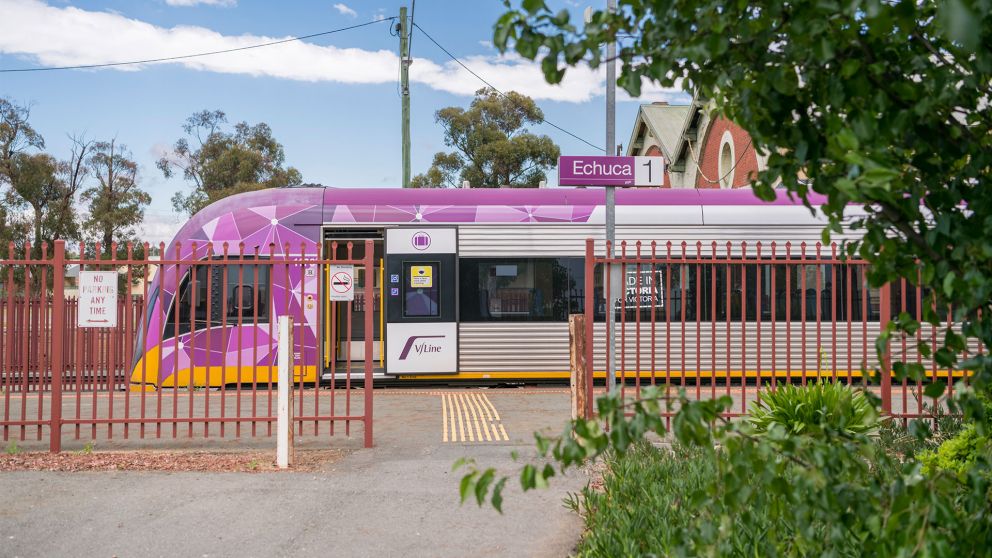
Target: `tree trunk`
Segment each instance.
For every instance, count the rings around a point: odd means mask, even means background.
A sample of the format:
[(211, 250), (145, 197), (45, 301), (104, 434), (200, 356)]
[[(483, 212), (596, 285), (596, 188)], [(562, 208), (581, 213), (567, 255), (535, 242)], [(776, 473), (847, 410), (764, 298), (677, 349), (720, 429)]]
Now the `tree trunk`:
[(40, 259), (41, 253), (41, 238), (42, 216), (42, 209), (40, 205), (32, 204), (32, 207), (34, 211), (34, 238), (33, 257), (36, 259)]
[(103, 248), (105, 254), (111, 254), (112, 252), (113, 233), (112, 229), (106, 229), (103, 234)]

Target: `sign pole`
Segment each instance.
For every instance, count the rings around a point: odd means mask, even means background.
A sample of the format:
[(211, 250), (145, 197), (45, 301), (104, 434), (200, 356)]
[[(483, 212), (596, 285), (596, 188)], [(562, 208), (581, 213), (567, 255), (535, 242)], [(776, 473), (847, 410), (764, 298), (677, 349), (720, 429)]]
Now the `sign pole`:
[[(616, 44), (613, 40), (607, 43), (606, 98), (606, 142), (604, 155), (611, 156), (615, 148), (615, 134)], [(610, 274), (607, 310), (608, 350), (607, 389), (610, 394), (614, 393), (616, 389), (615, 321), (614, 310), (614, 302), (617, 298), (616, 294), (619, 275), (615, 273), (614, 265), (608, 264), (606, 268)], [(615, 186), (606, 186), (606, 223), (607, 257), (612, 259), (615, 245)], [(616, 11), (616, 0), (607, 0), (607, 10), (610, 14)]]

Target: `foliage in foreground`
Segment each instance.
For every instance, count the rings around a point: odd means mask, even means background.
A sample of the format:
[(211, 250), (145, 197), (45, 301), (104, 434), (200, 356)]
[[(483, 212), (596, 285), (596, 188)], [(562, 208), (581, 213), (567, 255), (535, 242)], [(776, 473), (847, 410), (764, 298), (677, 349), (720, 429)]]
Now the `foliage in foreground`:
[[(865, 212), (852, 221), (860, 235), (847, 248), (869, 262), (868, 273), (872, 287), (903, 279), (934, 294), (933, 304), (921, 304), (922, 321), (944, 329), (936, 342), (919, 344), (924, 360), (933, 359), (940, 369), (967, 369), (978, 392), (992, 390), (992, 352), (965, 351), (977, 341), (992, 348), (992, 197), (992, 110), (992, 3), (986, 0), (853, 0), (795, 0), (788, 2), (727, 2), (723, 0), (618, 0), (616, 12), (594, 11), (585, 24), (576, 25), (569, 10), (553, 11), (544, 0), (505, 0), (507, 9), (494, 27), (493, 44), (502, 51), (513, 50), (528, 60), (540, 58), (546, 81), (559, 84), (570, 66), (603, 63), (603, 44), (619, 40), (619, 86), (638, 97), (644, 83), (690, 91), (710, 109), (747, 130), (756, 152), (768, 154), (767, 166), (755, 176), (754, 191), (760, 197), (772, 200), (778, 187), (805, 200), (814, 192), (828, 197), (820, 209), (830, 221), (823, 238), (841, 232), (854, 204)], [(882, 331), (881, 345), (897, 330), (914, 337), (920, 322), (904, 312)], [(892, 365), (897, 378), (923, 379), (924, 365), (913, 362)], [(974, 398), (954, 398), (970, 421), (982, 412)], [(934, 383), (927, 397), (939, 397), (941, 385)], [(958, 322), (960, 329), (946, 328), (946, 321)]]
[[(797, 435), (774, 423), (762, 434), (746, 421), (731, 422), (720, 417), (733, 403), (729, 397), (708, 401), (692, 401), (682, 395), (675, 401), (665, 399), (662, 391), (652, 388), (642, 391), (642, 399), (623, 401), (616, 396), (601, 397), (596, 404), (606, 430), (597, 421), (573, 420), (561, 436), (552, 438), (536, 435), (538, 454), (548, 460), (546, 464), (525, 464), (519, 478), (524, 490), (546, 486), (554, 475), (609, 454), (618, 460), (638, 459), (637, 449), (649, 433), (668, 434), (659, 412), (664, 404), (677, 409), (670, 433), (699, 466), (709, 462), (714, 474), (690, 473), (687, 487), (672, 488), (676, 493), (630, 499), (618, 492), (613, 500), (589, 500), (589, 507), (609, 502), (615, 508), (602, 513), (627, 514), (621, 525), (640, 526), (642, 514), (687, 514), (689, 521), (669, 521), (661, 531), (647, 537), (641, 530), (614, 533), (590, 544), (608, 543), (621, 554), (651, 552), (669, 555), (750, 555), (979, 556), (992, 546), (992, 489), (987, 461), (980, 456), (970, 470), (960, 476), (939, 470), (923, 476), (919, 462), (894, 458), (866, 435), (825, 428), (822, 436)], [(480, 505), (488, 500), (499, 510), (506, 478), (470, 463), (461, 484), (462, 499), (474, 496)], [(677, 465), (670, 464), (658, 471), (616, 468), (627, 482), (636, 482), (637, 475), (678, 475)], [(927, 431), (914, 423), (913, 434), (923, 438)]]
[(779, 425), (791, 433), (822, 436), (827, 431), (839, 431), (849, 434), (870, 434), (877, 431), (879, 416), (866, 391), (857, 391), (839, 382), (821, 382), (802, 387), (788, 384), (764, 392), (749, 413), (748, 420), (757, 432), (766, 432), (774, 425)]

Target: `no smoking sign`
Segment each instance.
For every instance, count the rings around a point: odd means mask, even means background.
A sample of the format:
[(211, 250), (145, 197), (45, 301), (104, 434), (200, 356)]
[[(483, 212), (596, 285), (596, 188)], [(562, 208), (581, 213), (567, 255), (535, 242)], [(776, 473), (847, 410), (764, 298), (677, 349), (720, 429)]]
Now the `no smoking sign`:
[(352, 301), (354, 298), (354, 265), (329, 265), (330, 284), (328, 291), (330, 301)]

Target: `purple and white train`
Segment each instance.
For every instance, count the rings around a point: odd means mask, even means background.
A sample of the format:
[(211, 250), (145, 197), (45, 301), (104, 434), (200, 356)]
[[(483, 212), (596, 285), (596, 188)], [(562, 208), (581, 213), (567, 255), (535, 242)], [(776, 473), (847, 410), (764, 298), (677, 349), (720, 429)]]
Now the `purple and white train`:
[[(352, 189), (306, 187), (257, 191), (229, 197), (201, 210), (181, 228), (162, 256), (163, 262), (149, 289), (147, 312), (138, 344), (131, 385), (148, 388), (270, 381), (273, 377), (276, 346), (273, 323), (285, 313), (295, 318), (297, 377), (309, 383), (328, 378), (331, 369), (373, 360), (376, 377), (410, 380), (526, 381), (569, 377), (568, 315), (584, 311), (586, 239), (593, 238), (600, 253), (604, 250), (605, 195), (602, 189)], [(701, 241), (708, 254), (712, 242), (755, 245), (817, 243), (825, 220), (783, 195), (771, 203), (758, 200), (750, 190), (630, 190), (617, 191), (617, 240), (641, 241), (644, 251), (653, 240), (661, 247), (687, 241), (693, 254)], [(711, 297), (711, 283), (735, 297), (765, 300), (765, 312), (806, 293), (787, 292), (785, 280), (765, 282), (758, 293), (745, 273), (779, 274), (767, 251), (747, 272), (668, 270), (669, 284), (654, 294), (651, 303), (660, 321), (671, 311), (680, 333), (708, 327), (713, 317), (736, 312), (729, 296)], [(821, 291), (847, 298), (862, 292), (859, 276), (840, 283), (827, 266), (807, 266), (809, 270), (787, 272), (821, 274)], [(687, 342), (664, 348), (684, 370), (712, 369), (718, 365)], [(858, 323), (875, 321), (859, 337), (877, 331), (876, 302), (868, 297), (855, 305), (867, 310), (854, 317)], [(356, 268), (334, 280), (330, 260), (373, 261), (373, 269)], [(355, 290), (353, 303), (331, 302), (335, 290)], [(603, 273), (596, 273), (597, 301), (602, 298)], [(734, 322), (762, 321), (747, 311)], [(374, 293), (364, 292), (369, 271)], [(373, 338), (371, 355), (366, 353), (366, 335)], [(789, 316), (797, 323), (813, 320), (808, 316)], [(371, 241), (372, 259), (366, 260), (366, 241)], [(746, 361), (737, 373), (749, 374)]]

